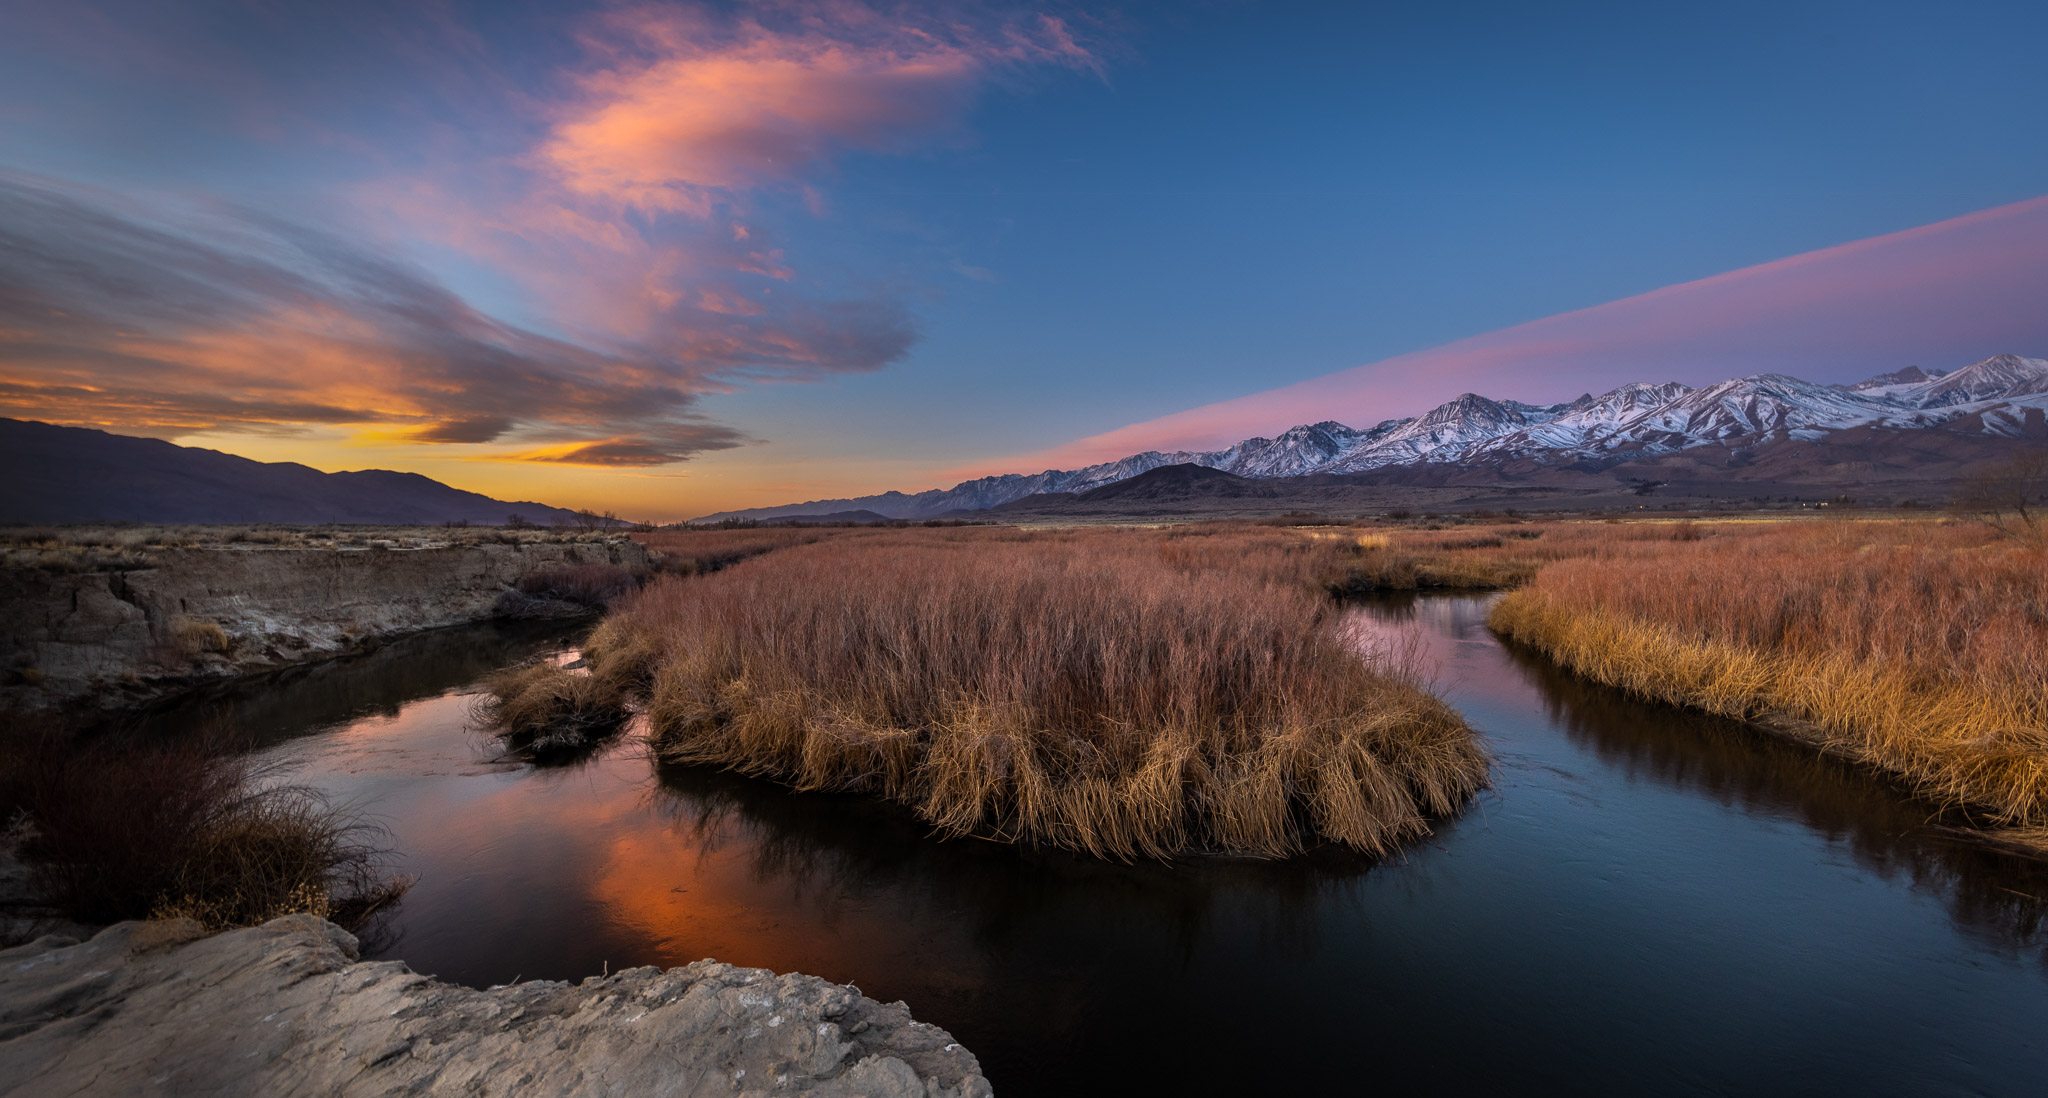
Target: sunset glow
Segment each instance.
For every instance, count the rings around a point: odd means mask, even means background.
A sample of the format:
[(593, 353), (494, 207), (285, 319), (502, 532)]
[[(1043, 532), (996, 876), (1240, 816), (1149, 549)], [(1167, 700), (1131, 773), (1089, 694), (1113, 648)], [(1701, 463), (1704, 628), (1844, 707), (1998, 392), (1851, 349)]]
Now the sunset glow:
[[(1822, 49), (1826, 25), (1791, 17), (1771, 43), (1658, 21), (1536, 23), (1497, 12), (1509, 36), (1454, 50), (1433, 22), (1018, 5), (789, 4), (765, 2), (570, 7), (540, 17), (473, 8), (365, 8), (360, 24), (208, 3), (216, 34), (168, 6), (90, 2), (21, 13), (0, 55), (0, 415), (156, 437), (323, 469), (394, 467), (476, 490), (663, 518), (1113, 459), (1138, 450), (1212, 447), (1326, 418), (1363, 426), (1475, 390), (1547, 402), (1641, 378), (1695, 381), (1771, 369), (1827, 381), (2048, 348), (2037, 288), (2048, 275), (2048, 153), (1984, 137), (2047, 106), (2039, 80), (1996, 59), (2027, 35), (1873, 12), (1866, 30), (1899, 50), (1932, 38), (1955, 44), (1906, 81)], [(1628, 103), (1593, 76), (1566, 73), (1577, 56), (1642, 58)], [(1965, 91), (1941, 68), (1957, 56), (1996, 87)], [(1738, 59), (1711, 63), (1688, 39), (1704, 32)]]

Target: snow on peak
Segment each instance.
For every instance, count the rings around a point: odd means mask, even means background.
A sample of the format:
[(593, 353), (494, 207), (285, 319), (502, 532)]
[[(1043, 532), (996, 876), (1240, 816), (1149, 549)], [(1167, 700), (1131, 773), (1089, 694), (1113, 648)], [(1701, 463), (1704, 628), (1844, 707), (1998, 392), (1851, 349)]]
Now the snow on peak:
[(1945, 376), (1940, 370), (1928, 371), (1916, 365), (1872, 377), (1847, 387), (1859, 393), (1874, 390), (1887, 390), (1897, 387), (1920, 384)]
[(1916, 408), (1931, 408), (1990, 400), (2009, 399), (2048, 392), (2048, 360), (2003, 354), (1982, 360), (1943, 376), (1890, 392), (1892, 399)]
[(1147, 452), (1079, 469), (987, 477), (912, 495), (900, 493), (726, 513), (710, 517), (767, 517), (782, 513), (870, 510), (896, 518), (923, 518), (963, 510), (981, 510), (1044, 492), (1084, 492), (1168, 465), (1190, 463), (1255, 478), (1358, 472), (1397, 465), (1526, 459), (1555, 464), (1602, 463), (1716, 443), (1736, 444), (1782, 437), (1817, 438), (1829, 431), (1871, 423), (1906, 429), (1949, 423), (1989, 433), (2011, 434), (2048, 407), (2048, 360), (2000, 354), (1947, 374), (1911, 367), (1849, 386), (1815, 384), (1785, 374), (1763, 373), (1696, 388), (1676, 383), (1629, 383), (1599, 395), (1542, 406), (1466, 392), (1418, 417), (1386, 420), (1362, 431), (1333, 420), (1294, 426), (1272, 438), (1250, 438), (1218, 451)]

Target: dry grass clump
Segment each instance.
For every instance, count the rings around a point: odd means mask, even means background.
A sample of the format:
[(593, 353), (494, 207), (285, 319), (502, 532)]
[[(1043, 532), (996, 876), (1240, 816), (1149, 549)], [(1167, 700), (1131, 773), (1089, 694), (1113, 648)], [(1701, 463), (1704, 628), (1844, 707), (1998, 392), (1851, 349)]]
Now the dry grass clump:
[(625, 695), (613, 679), (597, 677), (582, 669), (570, 669), (543, 662), (507, 669), (488, 678), (474, 710), (477, 722), (496, 730), (511, 752), (541, 765), (572, 760), (617, 733), (630, 715)]
[(112, 736), (82, 743), (53, 732), (12, 735), (0, 773), (0, 808), (27, 836), (19, 849), (39, 894), (71, 917), (89, 923), (178, 915), (194, 917), (211, 929), (251, 925), (305, 910), (354, 927), (402, 893), (409, 882), (382, 874), (376, 830), (308, 788), (270, 783), (245, 757), (228, 752), (219, 736), (143, 744)]
[(592, 642), (607, 677), (651, 666), (650, 739), (664, 760), (719, 765), (813, 789), (858, 790), (902, 802), (943, 832), (1059, 846), (1122, 859), (1210, 849), (1285, 856), (1320, 838), (1378, 853), (1427, 832), (1427, 818), (1453, 812), (1487, 782), (1487, 760), (1469, 727), (1421, 685), (1413, 670), (1385, 654), (1366, 660), (1336, 632), (1326, 596), (1285, 573), (1314, 552), (1298, 534), (1268, 531), (1266, 557), (1249, 562), (1196, 543), (1147, 532), (916, 531), (790, 549), (702, 579), (656, 583), (609, 620)]
[(227, 653), (232, 646), (232, 639), (223, 627), (216, 622), (186, 617), (175, 619), (172, 625), (172, 643), (178, 655), (188, 660), (207, 653)]
[(1559, 562), (1498, 604), (1491, 622), (1498, 631), (1543, 650), (1579, 673), (1644, 696), (1738, 717), (1789, 720), (1825, 748), (1869, 762), (1906, 779), (1929, 796), (1982, 810), (1999, 823), (2036, 829), (2048, 824), (2048, 552), (1973, 526), (1919, 522), (1826, 522), (1698, 528), (1648, 555)]
[(367, 845), (360, 823), (341, 813), (313, 791), (293, 786), (241, 791), (200, 827), (151, 913), (152, 918), (190, 918), (215, 929), (256, 925), (284, 915), (305, 912), (354, 928), (401, 895), (410, 882), (383, 877), (377, 866), (377, 850)]

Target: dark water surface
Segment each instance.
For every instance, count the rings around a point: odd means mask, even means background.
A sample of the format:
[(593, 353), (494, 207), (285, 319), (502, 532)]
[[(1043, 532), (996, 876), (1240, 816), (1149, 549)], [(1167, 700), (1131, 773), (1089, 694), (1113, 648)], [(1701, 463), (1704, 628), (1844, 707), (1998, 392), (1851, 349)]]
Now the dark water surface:
[(850, 981), (880, 1000), (901, 999), (975, 1050), (999, 1094), (1522, 1093), (2048, 1095), (2048, 875), (2036, 865), (1954, 842), (1926, 824), (1930, 810), (1870, 777), (1730, 724), (1635, 703), (1503, 647), (1484, 629), (1485, 598), (1436, 597), (1379, 602), (1355, 611), (1361, 630), (1416, 637), (1446, 693), (1497, 750), (1497, 789), (1398, 863), (1377, 864), (1333, 850), (1285, 863), (1207, 859), (1129, 867), (972, 841), (936, 841), (903, 812), (853, 797), (805, 794), (718, 773), (654, 767), (629, 740), (586, 766), (547, 771), (493, 761), (492, 744), (466, 725), (470, 684), (488, 668), (569, 643), (563, 629), (450, 631), (241, 698), (242, 715), (299, 778), (365, 804), (390, 827), (405, 871), (418, 876), (375, 954), (476, 986), (707, 958)]

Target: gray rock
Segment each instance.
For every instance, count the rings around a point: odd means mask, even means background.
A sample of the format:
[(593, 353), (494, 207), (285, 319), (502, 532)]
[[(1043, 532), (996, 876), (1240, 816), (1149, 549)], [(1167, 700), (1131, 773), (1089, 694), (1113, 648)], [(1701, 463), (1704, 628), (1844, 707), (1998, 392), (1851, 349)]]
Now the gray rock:
[(481, 992), (414, 974), (401, 962), (357, 962), (357, 940), (333, 924), (304, 914), (208, 938), (187, 921), (119, 924), (81, 944), (56, 936), (0, 953), (0, 1092), (12, 1095), (436, 1095), (601, 1096), (804, 1095), (888, 1098), (986, 1098), (992, 1093), (974, 1056), (939, 1028), (913, 1021), (905, 1005), (873, 1003), (852, 988), (811, 977), (702, 961), (670, 970), (632, 969), (579, 983), (535, 982)]
[[(120, 572), (55, 573), (32, 568), (0, 567), (0, 711), (84, 702), (112, 708), (136, 704), (186, 686), (345, 654), (381, 639), (500, 616), (500, 600), (523, 575), (552, 568), (605, 563), (637, 571), (650, 565), (645, 547), (619, 536), (600, 542), (471, 545), (401, 550), (196, 548), (152, 550), (149, 568)], [(201, 651), (180, 643), (180, 631), (194, 627), (218, 629), (218, 643)], [(25, 682), (11, 669), (31, 669), (33, 681)]]

